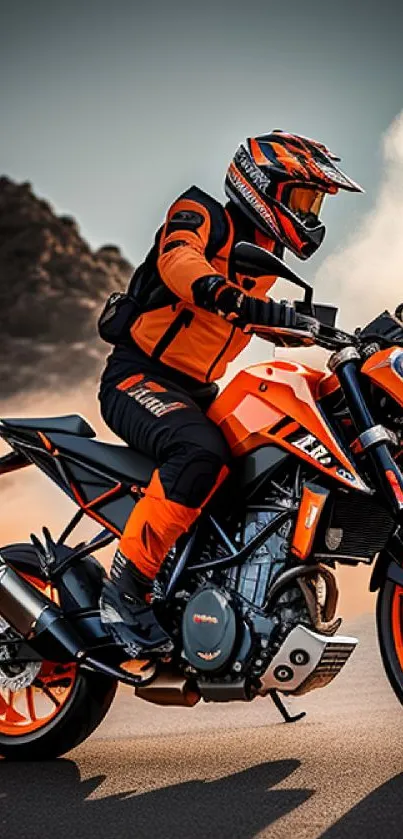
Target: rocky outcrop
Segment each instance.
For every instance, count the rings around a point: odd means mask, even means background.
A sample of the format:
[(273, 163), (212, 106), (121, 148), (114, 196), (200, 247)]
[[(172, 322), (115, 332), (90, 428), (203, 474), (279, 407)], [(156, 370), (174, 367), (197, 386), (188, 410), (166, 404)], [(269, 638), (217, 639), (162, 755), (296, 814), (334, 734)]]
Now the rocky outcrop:
[(2, 397), (31, 389), (58, 388), (98, 374), (108, 348), (97, 336), (96, 319), (107, 296), (114, 290), (125, 287), (133, 268), (114, 245), (107, 245), (94, 252), (82, 238), (75, 220), (69, 216), (57, 216), (47, 202), (36, 197), (29, 183), (18, 184), (3, 176), (0, 180), (0, 392)]

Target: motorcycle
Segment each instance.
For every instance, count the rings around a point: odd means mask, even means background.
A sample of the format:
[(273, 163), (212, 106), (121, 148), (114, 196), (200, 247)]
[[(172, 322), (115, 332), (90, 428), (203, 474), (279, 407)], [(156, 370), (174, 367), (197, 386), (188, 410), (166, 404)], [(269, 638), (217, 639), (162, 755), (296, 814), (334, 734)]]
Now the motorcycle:
[[(339, 634), (341, 619), (336, 616), (338, 595), (335, 564), (373, 564), (370, 591), (377, 591), (377, 630), (385, 672), (399, 700), (403, 703), (403, 327), (401, 306), (394, 315), (385, 312), (352, 335), (335, 327), (336, 308), (314, 304), (312, 288), (275, 255), (243, 242), (236, 247), (236, 269), (247, 276), (276, 275), (304, 288), (304, 299), (297, 304), (305, 329), (246, 327), (250, 331), (280, 346), (317, 345), (331, 351), (327, 373), (294, 361), (275, 358), (240, 371), (211, 404), (207, 413), (227, 438), (233, 454), (232, 471), (191, 530), (170, 551), (154, 584), (153, 609), (172, 641), (172, 650), (143, 660), (130, 660), (121, 646), (115, 644), (100, 620), (99, 597), (106, 572), (92, 554), (121, 536), (126, 520), (150, 480), (155, 464), (140, 452), (96, 440), (93, 428), (79, 415), (37, 419), (2, 418), (0, 436), (12, 449), (0, 459), (0, 475), (37, 465), (79, 508), (56, 540), (45, 527), (41, 539), (32, 534), (31, 543), (9, 545), (0, 549), (0, 754), (10, 760), (45, 759), (62, 755), (87, 738), (108, 712), (119, 682), (133, 686), (136, 696), (157, 705), (193, 706), (198, 702), (250, 701), (259, 696), (271, 698), (288, 723), (304, 716), (289, 714), (282, 697), (299, 696), (328, 684), (342, 669), (357, 645), (357, 639)], [(101, 525), (98, 533), (85, 543), (71, 544), (72, 534), (84, 515)]]

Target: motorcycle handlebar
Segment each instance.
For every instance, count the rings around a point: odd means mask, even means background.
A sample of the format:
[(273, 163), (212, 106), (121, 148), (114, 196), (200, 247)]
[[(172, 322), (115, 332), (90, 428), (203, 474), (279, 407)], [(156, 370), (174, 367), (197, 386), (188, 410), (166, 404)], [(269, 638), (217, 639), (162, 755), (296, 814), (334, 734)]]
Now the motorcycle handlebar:
[(326, 349), (336, 351), (347, 346), (357, 346), (358, 343), (357, 336), (343, 331), (335, 327), (332, 327), (325, 324), (319, 323), (319, 331), (318, 331), (316, 343)]
[[(302, 346), (307, 343), (314, 344), (331, 351), (335, 351), (347, 346), (357, 346), (357, 337), (331, 326), (322, 323), (315, 318), (305, 315), (300, 317), (300, 323), (294, 328), (275, 328), (249, 325), (244, 331), (250, 334), (254, 334), (258, 337), (272, 342), (276, 338), (282, 338), (282, 342), (287, 345), (289, 339), (290, 346), (295, 346), (297, 342)], [(308, 341), (304, 341), (304, 337), (311, 339)]]

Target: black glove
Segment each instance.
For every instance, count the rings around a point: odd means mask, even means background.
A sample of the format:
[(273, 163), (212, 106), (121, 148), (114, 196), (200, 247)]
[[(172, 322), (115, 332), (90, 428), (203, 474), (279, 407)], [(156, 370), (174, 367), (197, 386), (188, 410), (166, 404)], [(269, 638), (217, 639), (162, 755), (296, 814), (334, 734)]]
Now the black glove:
[(262, 326), (292, 328), (296, 328), (297, 324), (298, 316), (293, 303), (286, 301), (277, 302), (273, 300), (264, 301), (257, 298), (251, 297), (245, 295), (242, 300), (239, 309), (240, 320), (247, 324)]
[[(249, 324), (257, 327), (262, 326), (287, 329), (304, 332), (314, 336), (319, 333), (319, 322), (314, 318), (308, 315), (300, 313), (296, 310), (294, 304), (287, 301), (282, 301), (278, 303), (272, 300), (267, 301), (263, 301), (256, 298), (248, 297), (243, 300), (241, 304), (241, 314), (239, 326)], [(296, 337), (296, 346), (302, 341)], [(290, 339), (288, 336), (286, 345), (290, 345)]]
[(233, 285), (228, 283), (222, 275), (209, 275), (196, 280), (193, 284), (192, 289), (195, 305), (217, 314), (229, 320), (235, 325), (243, 328), (248, 325), (300, 329), (311, 332), (314, 319), (299, 313), (295, 304), (288, 301), (263, 300), (247, 295)]

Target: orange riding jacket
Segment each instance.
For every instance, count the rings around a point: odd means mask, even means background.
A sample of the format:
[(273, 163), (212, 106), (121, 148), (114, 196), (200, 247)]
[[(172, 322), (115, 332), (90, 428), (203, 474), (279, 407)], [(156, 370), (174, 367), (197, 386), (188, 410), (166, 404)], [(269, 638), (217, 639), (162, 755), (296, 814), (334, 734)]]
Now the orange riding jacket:
[(165, 223), (157, 234), (155, 244), (144, 262), (137, 270), (131, 282), (130, 291), (140, 302), (140, 313), (134, 321), (130, 331), (133, 341), (149, 356), (202, 382), (210, 382), (221, 377), (227, 366), (250, 341), (250, 336), (244, 334), (240, 328), (218, 314), (207, 310), (199, 304), (195, 288), (202, 278), (219, 277), (228, 285), (256, 297), (267, 300), (267, 293), (277, 278), (265, 276), (253, 280), (235, 273), (232, 263), (234, 245), (245, 238), (270, 250), (274, 250), (274, 242), (266, 238), (244, 220), (232, 205), (225, 207), (194, 185), (177, 199), (169, 209)]

